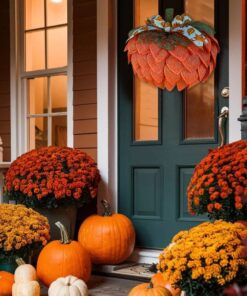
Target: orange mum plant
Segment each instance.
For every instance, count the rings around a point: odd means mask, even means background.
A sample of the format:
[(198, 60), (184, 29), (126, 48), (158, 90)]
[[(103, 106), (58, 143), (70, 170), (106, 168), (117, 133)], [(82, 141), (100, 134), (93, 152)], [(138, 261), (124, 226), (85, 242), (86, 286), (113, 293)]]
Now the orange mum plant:
[(147, 19), (146, 25), (130, 31), (128, 40), (125, 49), (128, 54), (128, 60), (132, 65), (134, 73), (142, 80), (157, 87), (171, 91), (175, 86), (180, 91), (193, 86), (201, 82), (205, 82), (213, 71), (216, 66), (216, 60), (219, 49), (218, 41), (213, 37), (214, 31), (211, 27), (204, 23), (193, 21), (188, 15), (178, 15), (173, 20), (173, 9), (167, 9), (165, 20), (159, 15)]
[(15, 199), (17, 203), (24, 204), (31, 207), (46, 207), (50, 208), (65, 204), (76, 202), (80, 204), (88, 202), (91, 198), (95, 198), (97, 194), (97, 190), (100, 177), (95, 161), (85, 153), (77, 149), (63, 147), (54, 147), (44, 147), (30, 151), (17, 158), (11, 165), (5, 177), (5, 192), (10, 198)]
[(241, 140), (213, 150), (197, 165), (188, 187), (187, 192), (189, 210), (191, 214), (199, 214), (208, 213), (209, 217), (215, 219), (222, 219), (228, 221), (247, 220), (247, 141)]
[(237, 281), (246, 282), (247, 278), (247, 261), (244, 252), (245, 249), (244, 240), (247, 236), (247, 230), (244, 225), (237, 223), (231, 223), (219, 220), (213, 223), (206, 222), (190, 229), (189, 231), (181, 231), (172, 239), (172, 243), (161, 253), (158, 268), (163, 274), (165, 280), (170, 282), (173, 286), (178, 287), (188, 295), (200, 295), (209, 296), (222, 295), (224, 288), (234, 280)]
[(1, 204), (0, 207), (0, 259), (11, 258), (11, 260), (16, 256), (21, 257), (25, 256), (28, 252), (34, 248), (34, 247), (45, 246), (50, 238), (49, 232), (50, 230), (49, 224), (47, 218), (41, 215), (33, 210), (22, 205)]

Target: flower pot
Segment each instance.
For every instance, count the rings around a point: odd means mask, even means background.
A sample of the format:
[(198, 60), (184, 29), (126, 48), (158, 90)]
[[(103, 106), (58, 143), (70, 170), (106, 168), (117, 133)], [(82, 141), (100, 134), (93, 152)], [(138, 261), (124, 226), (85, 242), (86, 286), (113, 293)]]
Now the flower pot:
[(17, 262), (16, 264), (16, 259), (19, 258), (21, 258), (25, 261), (23, 262), (30, 263), (31, 261), (31, 255), (29, 251), (25, 251), (21, 250), (14, 255), (11, 255), (3, 257), (0, 260), (0, 271), (6, 271), (14, 274), (15, 270), (18, 266)]
[(36, 208), (35, 210), (44, 216), (47, 217), (51, 228), (50, 231), (51, 236), (51, 240), (59, 240), (60, 238), (60, 234), (59, 229), (55, 226), (55, 222), (59, 221), (65, 226), (68, 231), (69, 236), (72, 240), (73, 239), (75, 235), (75, 227), (76, 221), (77, 209), (75, 205), (69, 205), (65, 206), (66, 205), (55, 208), (50, 209), (46, 208)]
[(14, 274), (16, 267), (17, 269), (17, 264), (15, 260), (17, 258), (13, 257), (7, 258), (7, 257), (3, 259), (0, 259), (0, 270), (2, 271), (6, 271)]

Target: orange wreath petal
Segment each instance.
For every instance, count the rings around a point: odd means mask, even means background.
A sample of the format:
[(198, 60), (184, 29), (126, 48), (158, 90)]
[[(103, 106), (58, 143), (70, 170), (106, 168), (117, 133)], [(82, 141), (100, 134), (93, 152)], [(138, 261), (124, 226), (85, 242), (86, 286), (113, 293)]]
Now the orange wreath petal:
[(134, 73), (141, 79), (157, 87), (169, 90), (170, 91), (176, 87), (180, 91), (193, 86), (201, 82), (205, 82), (209, 77), (215, 68), (216, 64), (217, 55), (219, 52), (219, 46), (217, 41), (212, 35), (207, 35), (208, 42), (201, 48), (197, 47), (194, 43), (190, 43), (187, 47), (179, 44), (172, 47), (169, 50), (161, 47), (153, 41), (145, 40), (147, 41), (139, 40), (138, 35), (128, 41), (125, 48), (128, 54), (128, 60), (132, 65)]

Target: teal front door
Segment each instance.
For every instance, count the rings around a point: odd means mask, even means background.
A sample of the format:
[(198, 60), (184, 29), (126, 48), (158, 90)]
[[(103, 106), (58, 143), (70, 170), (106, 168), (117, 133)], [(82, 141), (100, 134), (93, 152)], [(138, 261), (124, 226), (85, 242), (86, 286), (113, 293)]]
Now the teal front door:
[[(205, 220), (206, 216), (198, 217), (189, 215), (187, 207), (186, 189), (195, 165), (207, 154), (209, 150), (218, 146), (220, 142), (220, 138), (218, 130), (218, 118), (221, 108), (228, 105), (228, 100), (220, 94), (222, 89), (228, 86), (228, 1), (212, 0), (125, 0), (118, 2), (119, 8), (118, 21), (118, 48), (119, 52), (118, 63), (118, 148), (119, 161), (118, 182), (119, 190), (118, 211), (130, 217), (134, 224), (137, 234), (137, 246), (145, 248), (163, 248), (179, 230), (187, 229)], [(127, 63), (127, 56), (123, 51), (128, 33), (134, 26), (141, 25), (147, 17), (157, 14), (163, 15), (164, 10), (169, 7), (175, 8), (175, 14), (181, 14), (185, 12), (194, 19), (207, 22), (214, 26), (221, 49), (217, 62), (217, 66), (214, 73), (206, 83), (200, 84), (184, 92), (160, 90), (133, 77), (132, 67)]]

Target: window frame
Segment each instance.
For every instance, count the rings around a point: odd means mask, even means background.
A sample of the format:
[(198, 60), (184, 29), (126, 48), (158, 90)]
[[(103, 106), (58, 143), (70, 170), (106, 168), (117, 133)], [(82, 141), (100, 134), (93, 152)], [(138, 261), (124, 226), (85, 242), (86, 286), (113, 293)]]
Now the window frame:
[[(24, 0), (10, 0), (11, 51), (11, 132), (11, 158), (12, 160), (29, 150), (29, 136), (27, 120), (28, 118), (28, 94), (27, 83), (28, 79), (39, 77), (49, 77), (57, 75), (67, 75), (67, 112), (59, 112), (58, 114), (67, 116), (67, 146), (73, 147), (74, 143), (73, 132), (73, 62), (72, 41), (73, 32), (72, 1), (68, 0), (68, 20), (67, 24), (68, 36), (67, 45), (68, 43), (67, 54), (67, 66), (58, 68), (30, 71), (24, 71), (25, 55), (24, 49), (25, 45), (24, 8)], [(36, 114), (30, 117), (37, 117)]]

